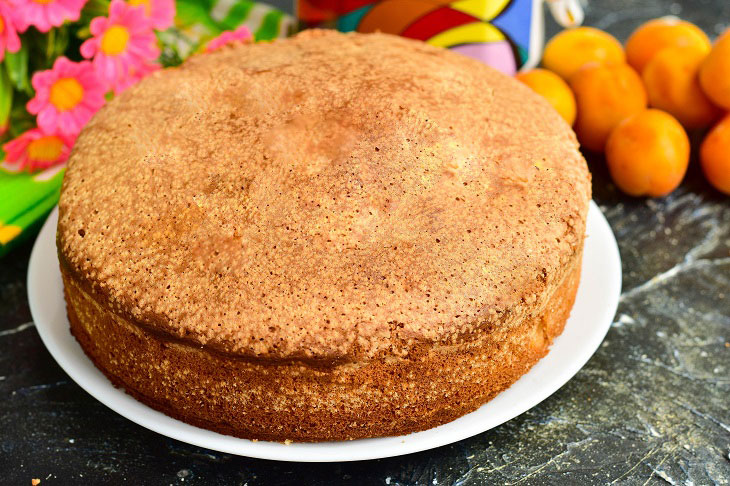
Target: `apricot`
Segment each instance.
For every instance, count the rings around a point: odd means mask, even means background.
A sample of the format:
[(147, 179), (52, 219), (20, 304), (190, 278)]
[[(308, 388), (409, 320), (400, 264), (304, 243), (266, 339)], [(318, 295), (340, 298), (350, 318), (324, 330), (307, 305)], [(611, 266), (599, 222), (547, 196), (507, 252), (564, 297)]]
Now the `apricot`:
[(524, 72), (518, 73), (515, 78), (527, 85), (534, 91), (546, 99), (569, 125), (572, 125), (576, 116), (576, 105), (575, 98), (568, 84), (560, 77), (556, 74), (545, 69), (537, 68)]
[(690, 147), (688, 136), (680, 123), (668, 113), (655, 109), (648, 109), (631, 116), (624, 120), (612, 131), (606, 146), (606, 159), (611, 176), (616, 185), (624, 192), (633, 196), (661, 197), (670, 193), (680, 184), (686, 172), (689, 163)]
[(717, 189), (725, 194), (730, 195), (730, 114), (728, 114), (713, 127), (711, 131), (707, 134), (700, 147), (700, 160), (702, 169), (708, 181)]
[(687, 130), (692, 130), (708, 126), (720, 117), (722, 113), (705, 95), (700, 85), (698, 76), (699, 68), (706, 56), (706, 52), (695, 46), (689, 47), (668, 47), (657, 53), (644, 69), (642, 76), (647, 92), (650, 106), (666, 111), (678, 119)]
[(710, 53), (704, 61), (700, 69), (700, 83), (704, 91), (711, 100), (718, 105), (726, 109), (730, 109), (730, 29), (728, 29), (717, 39)]
[(711, 44), (709, 38), (700, 28), (691, 23), (671, 16), (651, 20), (638, 27), (631, 35), (625, 45), (627, 62), (640, 73), (657, 53), (668, 47), (686, 47), (693, 46), (705, 53), (710, 52)]
[(626, 63), (604, 64), (592, 63), (580, 69), (572, 78), (570, 84), (577, 101), (577, 115), (575, 125), (575, 131), (582, 146), (593, 151), (602, 151), (611, 132), (616, 125), (629, 116), (644, 110), (647, 106), (647, 95), (639, 75)]
[(611, 35), (598, 29), (590, 27), (580, 27), (567, 29), (554, 36), (547, 44), (544, 50), (542, 63), (544, 67), (556, 73), (567, 81), (584, 65), (591, 62), (600, 62), (619, 63), (625, 61), (625, 54), (619, 41)]

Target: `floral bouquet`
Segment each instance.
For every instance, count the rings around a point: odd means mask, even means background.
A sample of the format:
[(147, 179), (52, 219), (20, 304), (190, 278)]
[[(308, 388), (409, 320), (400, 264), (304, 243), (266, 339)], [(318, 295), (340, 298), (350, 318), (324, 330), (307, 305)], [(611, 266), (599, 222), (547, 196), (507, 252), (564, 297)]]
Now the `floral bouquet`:
[(215, 49), (228, 42), (251, 39), (266, 40), (289, 34), (294, 24), (293, 19), (270, 7), (247, 0), (48, 0), (0, 0), (0, 160), (0, 257), (24, 234), (32, 234), (58, 200), (65, 162), (80, 131), (98, 109), (115, 96), (156, 70), (178, 64), (193, 52)]

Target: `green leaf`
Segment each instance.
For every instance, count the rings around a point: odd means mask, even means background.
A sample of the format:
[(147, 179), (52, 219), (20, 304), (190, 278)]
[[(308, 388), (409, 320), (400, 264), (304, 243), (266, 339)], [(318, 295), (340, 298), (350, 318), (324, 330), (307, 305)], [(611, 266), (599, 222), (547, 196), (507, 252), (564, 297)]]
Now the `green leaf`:
[(195, 0), (177, 0), (176, 5), (177, 10), (176, 17), (176, 23), (183, 27), (189, 26), (195, 24), (200, 24), (204, 26), (213, 33), (218, 34), (222, 30), (219, 24), (210, 16), (210, 10), (205, 4)]
[(6, 52), (4, 64), (6, 73), (15, 89), (31, 94), (32, 91), (28, 74), (28, 66), (29, 56), (27, 44), (22, 44), (20, 50), (14, 53)]
[(13, 86), (5, 69), (0, 72), (0, 131), (4, 131), (7, 127), (12, 106), (13, 94)]
[(225, 17), (221, 20), (220, 24), (224, 30), (233, 30), (240, 26), (247, 19), (251, 12), (251, 11), (256, 4), (254, 2), (246, 1), (240, 1), (232, 5)]
[(263, 18), (261, 24), (258, 29), (254, 33), (254, 37), (256, 41), (267, 40), (271, 40), (278, 37), (279, 32), (282, 19), (284, 15), (283, 13), (277, 10), (270, 10)]

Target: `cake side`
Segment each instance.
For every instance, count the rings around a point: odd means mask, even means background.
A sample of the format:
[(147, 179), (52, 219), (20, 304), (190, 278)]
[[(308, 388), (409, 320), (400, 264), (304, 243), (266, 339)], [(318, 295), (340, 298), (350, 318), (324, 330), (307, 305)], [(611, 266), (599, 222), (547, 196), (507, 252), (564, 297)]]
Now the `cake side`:
[(580, 251), (570, 262), (563, 280), (548, 296), (544, 304), (510, 328), (498, 327), (467, 344), (426, 348), (405, 358), (395, 356), (352, 363), (316, 363), (294, 360), (251, 359), (227, 355), (146, 329), (115, 314), (98, 302), (90, 286), (76, 280), (62, 267), (71, 331), (91, 360), (114, 384), (149, 406), (190, 424), (247, 439), (311, 441), (340, 440), (407, 434), (446, 423), (474, 410), (508, 387), (545, 355), (553, 339), (561, 333), (573, 303), (579, 282), (581, 259)]
[(302, 359), (356, 362), (393, 356), (407, 357), (428, 346), (465, 346), (500, 328), (504, 333), (521, 325), (520, 317), (547, 305), (547, 295), (566, 278), (567, 268), (582, 250), (591, 179), (570, 129), (544, 101), (522, 85), (472, 60), (416, 42), (385, 35), (348, 35), (314, 32), (266, 45), (235, 47), (192, 59), (180, 68), (157, 73), (112, 101), (94, 117), (78, 140), (70, 160), (60, 203), (58, 247), (68, 278), (88, 286), (102, 307), (131, 323), (226, 354), (257, 359)]

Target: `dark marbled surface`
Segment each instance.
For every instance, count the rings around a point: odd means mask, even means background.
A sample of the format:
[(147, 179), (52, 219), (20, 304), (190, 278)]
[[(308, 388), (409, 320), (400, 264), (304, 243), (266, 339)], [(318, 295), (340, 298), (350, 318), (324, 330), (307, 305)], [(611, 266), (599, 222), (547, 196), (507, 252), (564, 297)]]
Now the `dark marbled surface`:
[[(45, 484), (354, 484), (427, 485), (513, 484), (730, 485), (730, 200), (713, 191), (702, 178), (695, 159), (682, 187), (666, 199), (648, 201), (623, 197), (610, 185), (602, 159), (591, 156), (595, 197), (614, 229), (623, 258), (624, 289), (616, 319), (602, 347), (575, 378), (539, 406), (497, 428), (464, 441), (427, 452), (383, 460), (340, 464), (297, 464), (248, 459), (194, 447), (150, 432), (115, 414), (74, 384), (47, 353), (31, 323), (26, 297), (25, 276), (31, 245), (27, 244), (0, 261), (0, 484), (29, 484), (32, 477)], [(672, 12), (702, 25), (713, 37), (730, 22), (730, 4), (727, 0), (647, 1), (591, 0), (586, 23), (610, 30), (622, 40), (643, 20)]]

